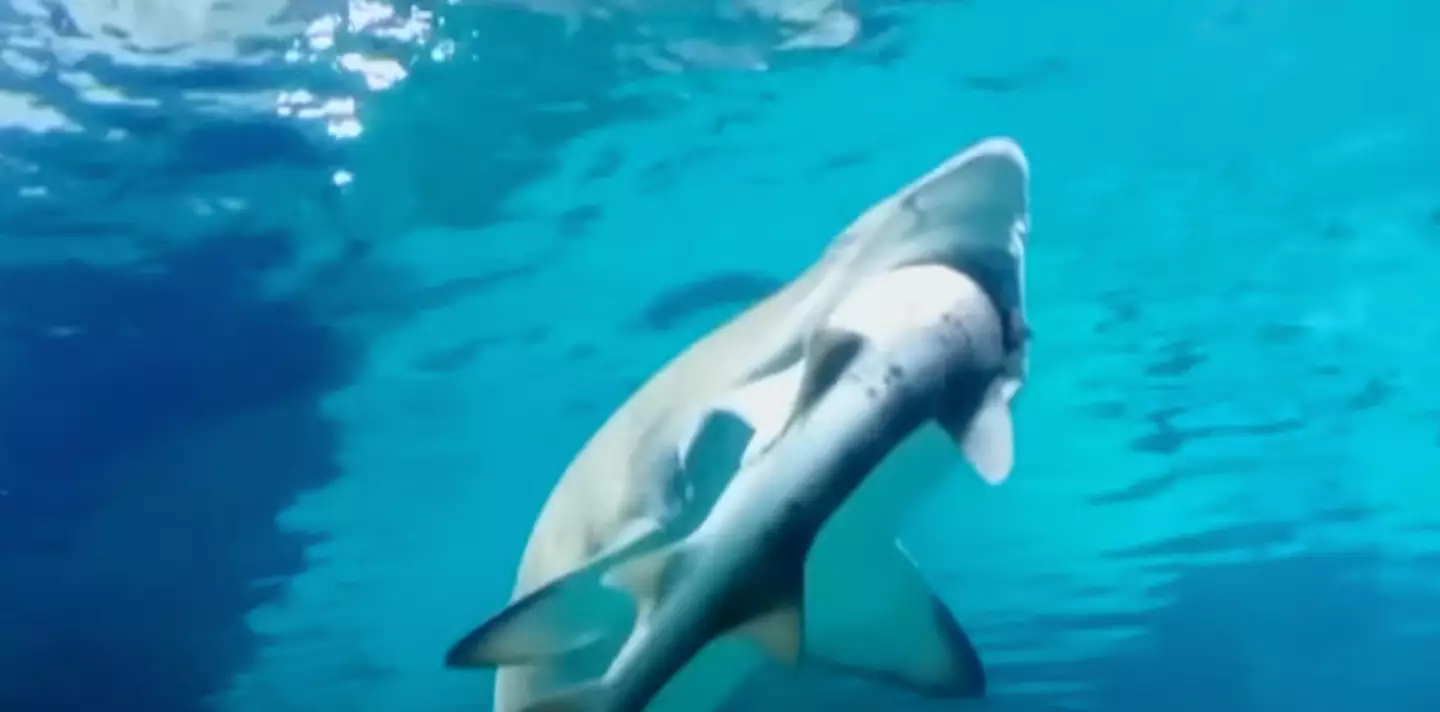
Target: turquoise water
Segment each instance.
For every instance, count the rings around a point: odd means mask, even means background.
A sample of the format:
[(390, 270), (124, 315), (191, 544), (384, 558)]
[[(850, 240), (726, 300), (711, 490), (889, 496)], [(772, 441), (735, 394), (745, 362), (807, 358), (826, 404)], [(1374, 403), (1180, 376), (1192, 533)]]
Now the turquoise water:
[(130, 3), (13, 1), (0, 10), (0, 710), (437, 711), (489, 709), (490, 679), (441, 667), (445, 648), (504, 603), (531, 520), (568, 459), (633, 388), (680, 348), (797, 273), (857, 214), (966, 145), (991, 134), (1015, 136), (1032, 161), (1033, 215), (1026, 296), (1034, 331), (1030, 380), (1017, 411), (1017, 472), (1002, 489), (957, 475), (919, 510), (904, 540), (980, 647), (993, 683), (986, 702), (947, 705), (853, 682), (759, 679), (736, 708), (1084, 710), (1440, 710), (1435, 651), (1440, 643), (1440, 457), (1440, 325), (1425, 306), (1440, 260), (1440, 52), (1432, 37), (1440, 6), (1410, 1), (969, 2), (503, 2), (388, 4), (370, 2)]

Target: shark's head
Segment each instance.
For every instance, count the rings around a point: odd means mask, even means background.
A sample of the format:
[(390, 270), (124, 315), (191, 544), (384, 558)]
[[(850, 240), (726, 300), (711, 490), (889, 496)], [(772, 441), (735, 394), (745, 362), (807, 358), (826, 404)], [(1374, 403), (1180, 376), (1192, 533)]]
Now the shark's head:
[(1005, 388), (1007, 400), (1017, 394), (1028, 370), (1028, 321), (1025, 311), (1025, 258), (1029, 221), (1029, 162), (1016, 142), (1007, 138), (990, 138), (974, 144), (865, 212), (842, 233), (825, 256), (844, 273), (858, 277), (914, 264), (942, 264), (964, 272), (980, 285), (1003, 318), (1008, 367)]

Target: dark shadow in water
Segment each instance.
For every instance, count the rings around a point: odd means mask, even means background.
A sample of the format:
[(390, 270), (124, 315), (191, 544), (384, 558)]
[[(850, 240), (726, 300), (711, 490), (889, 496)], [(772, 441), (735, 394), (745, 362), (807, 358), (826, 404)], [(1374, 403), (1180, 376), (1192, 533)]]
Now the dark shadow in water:
[(333, 432), (316, 407), (317, 396), (345, 378), (353, 353), (295, 303), (261, 301), (253, 288), (261, 272), (289, 258), (283, 236), (246, 234), (214, 239), (140, 273), (101, 269), (76, 263), (10, 267), (0, 273), (0, 505), (0, 710), (196, 711), (258, 645), (243, 621), (244, 614), (276, 593), (275, 582), (303, 568), (303, 539), (279, 532), (274, 517), (300, 493), (334, 477)]

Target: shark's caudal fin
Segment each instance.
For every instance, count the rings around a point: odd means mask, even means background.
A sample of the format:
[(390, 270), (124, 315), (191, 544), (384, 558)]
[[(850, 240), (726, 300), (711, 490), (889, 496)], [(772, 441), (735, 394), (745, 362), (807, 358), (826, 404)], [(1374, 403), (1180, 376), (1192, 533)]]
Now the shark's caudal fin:
[(814, 664), (899, 685), (926, 694), (959, 697), (981, 696), (985, 689), (985, 674), (970, 641), (894, 538), (907, 511), (956, 460), (953, 442), (941, 428), (929, 426), (920, 429), (886, 458), (828, 522), (813, 545), (805, 565), (805, 644), (807, 660)]

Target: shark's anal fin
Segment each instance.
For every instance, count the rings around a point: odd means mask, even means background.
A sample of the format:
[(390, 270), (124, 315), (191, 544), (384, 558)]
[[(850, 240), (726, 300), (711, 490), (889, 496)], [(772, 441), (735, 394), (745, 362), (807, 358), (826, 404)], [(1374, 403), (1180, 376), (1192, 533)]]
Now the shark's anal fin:
[(658, 548), (666, 542), (664, 530), (646, 520), (637, 520), (619, 536), (612, 545), (599, 553), (584, 566), (537, 589), (515, 601), (473, 630), (450, 648), (445, 659), (448, 668), (476, 668), (531, 664), (574, 652), (606, 638), (623, 633), (630, 621), (631, 604), (619, 593), (602, 585), (602, 576), (614, 565)]
[(979, 696), (985, 688), (984, 672), (968, 640), (895, 538), (909, 508), (956, 464), (954, 443), (940, 427), (921, 427), (886, 458), (826, 524), (809, 551), (805, 567), (805, 662), (900, 685), (925, 694), (959, 697)]
[(951, 416), (942, 415), (941, 424), (950, 435), (975, 471), (983, 480), (992, 485), (999, 485), (1007, 480), (1014, 465), (1014, 434), (1010, 401), (1017, 388), (1015, 381), (1002, 378), (992, 383), (981, 399), (972, 416), (966, 419), (957, 415)]

